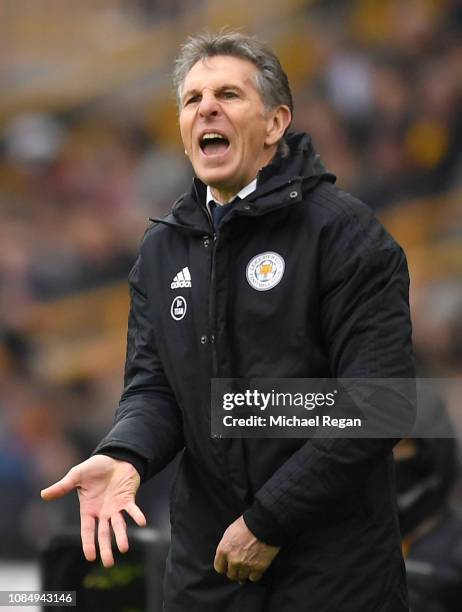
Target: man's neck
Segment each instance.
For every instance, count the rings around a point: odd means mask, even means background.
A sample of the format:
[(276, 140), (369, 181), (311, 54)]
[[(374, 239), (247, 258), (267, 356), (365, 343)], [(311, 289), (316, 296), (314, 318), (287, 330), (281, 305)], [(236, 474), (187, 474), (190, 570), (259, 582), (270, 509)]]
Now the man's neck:
[(222, 190), (214, 188), (211, 188), (211, 192), (214, 199), (216, 203), (220, 205), (224, 205), (230, 202), (239, 192), (240, 188), (235, 189), (231, 190)]
[(221, 190), (213, 189), (209, 186), (207, 187), (206, 202), (207, 206), (209, 206), (209, 202), (213, 200), (217, 205), (224, 206), (234, 201), (236, 197), (243, 199), (252, 193), (256, 189), (257, 185), (257, 180), (256, 178), (244, 186), (238, 191), (231, 196), (227, 201), (222, 201), (221, 198)]
[(265, 155), (259, 159), (260, 164), (254, 169), (255, 173), (258, 169), (258, 171), (253, 180), (246, 184), (230, 189), (231, 190), (210, 187), (211, 193), (216, 203), (220, 205), (225, 205), (232, 201), (239, 193), (256, 179), (259, 171), (273, 160), (277, 153), (277, 145), (272, 145), (271, 147), (265, 148)]

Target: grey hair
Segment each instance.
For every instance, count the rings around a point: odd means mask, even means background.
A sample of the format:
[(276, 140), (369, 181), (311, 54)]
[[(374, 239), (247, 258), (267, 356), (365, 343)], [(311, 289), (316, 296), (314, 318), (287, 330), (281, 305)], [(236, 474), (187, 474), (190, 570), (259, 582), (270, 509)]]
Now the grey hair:
[[(256, 85), (266, 110), (271, 110), (281, 105), (286, 105), (293, 113), (293, 99), (287, 76), (274, 52), (265, 44), (253, 37), (248, 36), (236, 31), (224, 29), (215, 34), (207, 32), (193, 37), (189, 37), (182, 46), (174, 65), (173, 82), (178, 106), (181, 110), (181, 98), (184, 81), (191, 68), (199, 61), (209, 57), (220, 55), (232, 56), (249, 61), (257, 67)], [(287, 154), (288, 150), (285, 141), (280, 144), (281, 153)]]

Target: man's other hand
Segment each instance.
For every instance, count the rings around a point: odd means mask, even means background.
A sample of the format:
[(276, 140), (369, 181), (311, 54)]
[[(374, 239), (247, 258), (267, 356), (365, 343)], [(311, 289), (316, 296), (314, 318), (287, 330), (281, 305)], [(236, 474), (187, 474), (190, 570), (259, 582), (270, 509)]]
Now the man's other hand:
[(214, 568), (218, 573), (225, 574), (230, 580), (242, 583), (248, 580), (256, 582), (260, 579), (278, 553), (280, 548), (267, 545), (256, 538), (246, 525), (242, 516), (227, 528), (217, 548), (214, 563)]
[(146, 519), (139, 507), (135, 503), (135, 496), (140, 484), (140, 477), (136, 469), (130, 463), (114, 459), (104, 455), (95, 455), (89, 459), (73, 467), (61, 480), (41, 491), (41, 497), (47, 501), (62, 497), (74, 489), (77, 489), (80, 505), (82, 547), (86, 560), (91, 561), (96, 560), (95, 532), (97, 523), (97, 537), (102, 564), (107, 568), (115, 564), (111, 544), (111, 526), (114, 533), (118, 549), (123, 553), (128, 551), (127, 527), (122, 511), (127, 512), (140, 527), (146, 526)]

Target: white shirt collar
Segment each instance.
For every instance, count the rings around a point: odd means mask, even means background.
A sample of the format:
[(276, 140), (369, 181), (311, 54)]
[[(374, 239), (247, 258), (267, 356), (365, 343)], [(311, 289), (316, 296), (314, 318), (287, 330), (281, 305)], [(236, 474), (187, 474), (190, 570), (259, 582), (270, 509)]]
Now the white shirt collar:
[[(257, 180), (256, 178), (244, 187), (235, 195), (231, 201), (226, 204), (229, 204), (237, 198), (243, 199), (255, 191), (257, 187)], [(211, 188), (207, 185), (206, 201), (207, 207), (210, 211), (210, 202), (215, 202), (220, 205), (222, 203), (217, 202), (213, 196), (211, 192)]]

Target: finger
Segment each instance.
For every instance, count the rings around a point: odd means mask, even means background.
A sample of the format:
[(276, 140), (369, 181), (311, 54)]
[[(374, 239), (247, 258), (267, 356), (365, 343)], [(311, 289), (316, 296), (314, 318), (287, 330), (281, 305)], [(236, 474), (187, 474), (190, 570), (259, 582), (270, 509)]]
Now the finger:
[(127, 534), (127, 530), (126, 523), (121, 513), (117, 513), (111, 517), (111, 522), (112, 528), (114, 532), (116, 541), (118, 548), (121, 553), (126, 553), (129, 549), (129, 544)]
[(257, 582), (262, 578), (263, 574), (263, 572), (259, 571), (251, 571), (248, 578), (250, 582)]
[(125, 507), (125, 511), (128, 513), (138, 526), (142, 527), (146, 526), (147, 521), (145, 516), (138, 506), (134, 503), (129, 504)]
[(111, 543), (110, 528), (108, 519), (104, 519), (100, 518), (98, 525), (98, 540), (100, 556), (104, 567), (110, 567), (114, 565), (114, 560), (113, 556)]
[(243, 566), (239, 566), (237, 574), (237, 578), (239, 583), (244, 583), (248, 580), (250, 572), (250, 568)]
[(43, 500), (47, 501), (59, 498), (65, 495), (71, 491), (78, 486), (78, 480), (76, 474), (72, 469), (63, 478), (52, 485), (46, 488), (41, 491), (41, 496)]
[(227, 571), (226, 576), (227, 574), (228, 579), (232, 581), (237, 581), (238, 577), (238, 565), (234, 563), (229, 563), (228, 561)]
[(214, 562), (214, 569), (215, 569), (217, 573), (224, 574), (227, 572), (227, 560), (225, 555), (221, 552), (217, 551)]
[(84, 555), (87, 561), (96, 561), (95, 533), (95, 518), (87, 514), (83, 515), (81, 513), (81, 533), (82, 547)]

